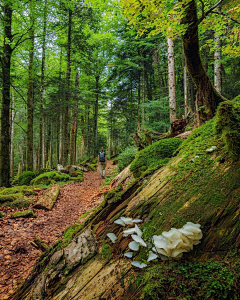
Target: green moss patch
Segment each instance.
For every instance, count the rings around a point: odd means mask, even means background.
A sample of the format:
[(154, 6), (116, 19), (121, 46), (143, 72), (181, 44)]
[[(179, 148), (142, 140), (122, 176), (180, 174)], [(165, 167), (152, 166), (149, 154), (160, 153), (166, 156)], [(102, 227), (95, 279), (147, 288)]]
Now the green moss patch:
[(49, 172), (41, 174), (37, 177), (31, 181), (31, 185), (36, 185), (43, 184), (48, 185), (52, 183), (61, 181), (65, 182), (70, 180), (70, 176), (68, 174), (62, 173), (58, 171), (52, 171), (50, 172)]
[(24, 185), (30, 185), (30, 183), (32, 180), (32, 179), (36, 177), (36, 173), (31, 171), (27, 171), (25, 172), (16, 179), (13, 183), (13, 184), (17, 184), (21, 186)]
[(4, 214), (1, 210), (0, 212), (0, 218), (3, 218), (4, 216)]
[(84, 178), (80, 176), (78, 177), (70, 177), (70, 180), (76, 182), (83, 182), (84, 180)]
[(8, 205), (12, 208), (28, 208), (32, 203), (32, 201), (25, 199), (18, 199), (16, 200), (15, 200)]
[(133, 172), (134, 177), (136, 178), (140, 177), (143, 173), (149, 170), (152, 171), (157, 169), (168, 163), (170, 158), (172, 157), (174, 153), (182, 143), (181, 139), (170, 138), (168, 139), (161, 140), (153, 144), (138, 152), (130, 167), (130, 171)]
[(13, 202), (14, 200), (21, 199), (23, 198), (23, 194), (21, 193), (17, 193), (13, 194), (5, 195), (0, 195), (0, 204), (2, 204), (6, 202)]
[(7, 195), (11, 194), (22, 193), (24, 195), (30, 196), (31, 195), (37, 195), (37, 192), (32, 189), (32, 188), (25, 185), (23, 186), (19, 186), (8, 188), (3, 189), (0, 193), (0, 195)]
[(12, 214), (12, 218), (18, 218), (22, 217), (23, 218), (36, 217), (36, 215), (33, 211), (32, 209), (27, 209), (29, 210), (19, 211)]
[(239, 269), (240, 265), (240, 260), (229, 262), (223, 262), (206, 260), (205, 262), (170, 262), (167, 264), (158, 264), (143, 271), (137, 277), (137, 286), (143, 286), (141, 299), (147, 300), (154, 299), (184, 299), (195, 300), (216, 299), (220, 300), (227, 299), (239, 299), (240, 295), (239, 283), (240, 277)]

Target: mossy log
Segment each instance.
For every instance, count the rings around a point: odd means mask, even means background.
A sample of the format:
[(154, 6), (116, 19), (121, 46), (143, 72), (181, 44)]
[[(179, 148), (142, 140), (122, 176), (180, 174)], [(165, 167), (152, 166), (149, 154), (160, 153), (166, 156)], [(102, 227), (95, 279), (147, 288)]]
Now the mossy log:
[(60, 192), (60, 188), (58, 184), (57, 184), (53, 186), (48, 188), (44, 194), (39, 198), (37, 202), (34, 206), (34, 208), (50, 210), (52, 209), (57, 199)]

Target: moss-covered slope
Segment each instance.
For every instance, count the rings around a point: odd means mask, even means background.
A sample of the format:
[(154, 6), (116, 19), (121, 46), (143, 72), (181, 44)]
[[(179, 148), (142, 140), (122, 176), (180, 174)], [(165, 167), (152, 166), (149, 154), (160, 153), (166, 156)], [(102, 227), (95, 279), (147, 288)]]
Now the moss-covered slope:
[[(239, 273), (240, 225), (240, 163), (238, 154), (234, 149), (234, 157), (225, 134), (229, 128), (229, 122), (219, 131), (219, 118), (223, 118), (219, 109), (217, 117), (194, 131), (182, 145), (170, 162), (158, 170), (151, 176), (142, 178), (134, 181), (124, 190), (120, 187), (114, 191), (105, 195), (101, 206), (81, 225), (75, 227), (75, 231), (71, 233), (72, 241), (64, 241), (45, 253), (29, 279), (22, 288), (12, 299), (127, 299), (240, 299)], [(180, 228), (187, 222), (200, 223), (202, 227), (203, 237), (200, 244), (194, 247), (193, 251), (186, 253), (180, 261), (167, 262), (159, 260), (152, 263), (148, 263), (148, 267), (140, 271), (132, 267), (129, 261), (122, 254), (127, 251), (131, 237), (122, 237), (123, 228), (113, 222), (121, 216), (139, 218), (144, 222), (140, 225), (145, 241), (150, 241), (152, 236), (168, 230), (173, 227)], [(91, 228), (96, 244), (96, 252), (84, 262), (80, 260), (74, 264), (74, 268), (69, 268), (68, 259), (65, 249), (71, 247), (81, 235)], [(146, 252), (143, 248), (134, 259), (146, 259)], [(117, 239), (113, 245), (107, 236), (110, 232), (116, 234)], [(235, 114), (236, 103), (229, 103)]]

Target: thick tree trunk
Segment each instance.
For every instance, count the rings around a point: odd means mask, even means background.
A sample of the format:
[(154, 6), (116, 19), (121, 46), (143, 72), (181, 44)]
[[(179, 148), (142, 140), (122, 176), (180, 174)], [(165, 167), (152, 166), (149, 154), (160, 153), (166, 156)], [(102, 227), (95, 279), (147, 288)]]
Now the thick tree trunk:
[(11, 61), (12, 49), (10, 45), (12, 38), (11, 28), (12, 24), (12, 10), (9, 4), (5, 4), (3, 8), (3, 36), (4, 37), (2, 53), (1, 61), (2, 73), (2, 85), (1, 118), (0, 145), (0, 186), (10, 187), (10, 161), (9, 157), (10, 153), (10, 112), (9, 114), (10, 106), (10, 75)]
[(196, 122), (199, 126), (201, 123), (210, 119), (214, 116), (218, 105), (224, 99), (216, 90), (213, 86), (202, 64), (199, 51), (198, 28), (197, 9), (195, 1), (193, 0), (186, 7), (185, 16), (182, 20), (182, 24), (188, 25), (185, 33), (182, 37), (185, 57), (188, 70), (192, 78), (197, 90), (196, 99), (196, 116), (197, 114)]
[[(219, 93), (223, 92), (222, 91), (222, 81), (221, 62), (221, 38), (219, 34), (215, 32), (215, 38), (214, 36), (215, 43), (214, 62), (214, 86)], [(218, 6), (217, 10), (220, 14), (221, 11), (221, 8), (219, 7)]]
[(168, 49), (168, 75), (169, 95), (169, 104), (170, 110), (169, 115), (171, 124), (174, 120), (176, 120), (177, 119), (176, 114), (176, 101), (175, 82), (175, 72), (174, 53), (174, 45), (173, 38), (168, 37), (167, 39)]
[(75, 90), (74, 103), (75, 101), (72, 111), (72, 126), (71, 130), (70, 147), (70, 165), (75, 165), (76, 163), (76, 149), (77, 131), (77, 117), (78, 101), (78, 97), (79, 79), (79, 75), (80, 74), (76, 73), (75, 84)]
[(40, 170), (43, 166), (43, 148), (44, 150), (43, 143), (43, 126), (44, 128), (43, 120), (44, 122), (43, 113), (44, 104), (45, 84), (45, 62), (46, 42), (46, 31), (47, 11), (47, 0), (45, 0), (44, 11), (44, 15), (43, 32), (42, 51), (42, 56), (41, 75), (41, 80), (40, 99), (40, 111), (39, 130), (39, 161), (38, 168), (40, 168)]
[(13, 179), (14, 175), (14, 125), (15, 115), (15, 111), (14, 107), (15, 101), (14, 93), (12, 93), (11, 113), (11, 137), (10, 154), (10, 175)]
[(70, 87), (71, 67), (71, 44), (72, 38), (71, 40), (72, 30), (72, 11), (73, 10), (69, 9), (68, 24), (68, 32), (67, 53), (67, 63), (66, 82), (66, 86), (67, 90), (66, 95), (66, 100), (64, 117), (63, 140), (63, 153), (62, 162), (63, 166), (66, 166), (68, 161), (69, 145), (69, 112), (70, 92)]
[(33, 68), (34, 46), (34, 21), (33, 12), (34, 10), (32, 1), (31, 0), (30, 7), (30, 27), (31, 25), (30, 32), (30, 41), (31, 45), (29, 51), (29, 57), (28, 78), (28, 83), (27, 102), (27, 167), (26, 165), (27, 170), (33, 170)]

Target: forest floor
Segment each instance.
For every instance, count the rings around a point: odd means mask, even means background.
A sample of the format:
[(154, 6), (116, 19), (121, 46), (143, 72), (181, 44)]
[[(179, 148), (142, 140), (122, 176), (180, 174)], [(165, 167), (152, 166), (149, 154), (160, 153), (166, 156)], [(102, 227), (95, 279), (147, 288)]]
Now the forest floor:
[[(60, 194), (56, 203), (51, 211), (47, 211), (39, 209), (33, 209), (37, 216), (36, 218), (26, 218), (12, 219), (11, 215), (15, 210), (8, 207), (0, 208), (6, 215), (0, 221), (0, 300), (8, 299), (15, 290), (27, 277), (41, 254), (41, 252), (33, 247), (30, 243), (35, 237), (39, 237), (50, 245), (56, 243), (58, 239), (62, 238), (65, 229), (78, 220), (80, 216), (98, 205), (103, 192), (110, 188), (102, 185), (104, 180), (100, 178), (99, 170), (96, 172), (91, 171), (84, 174), (84, 182), (78, 183), (68, 183), (60, 187)], [(106, 175), (114, 168), (111, 161), (107, 161)], [(44, 191), (39, 191), (38, 196), (34, 196), (34, 204)]]

